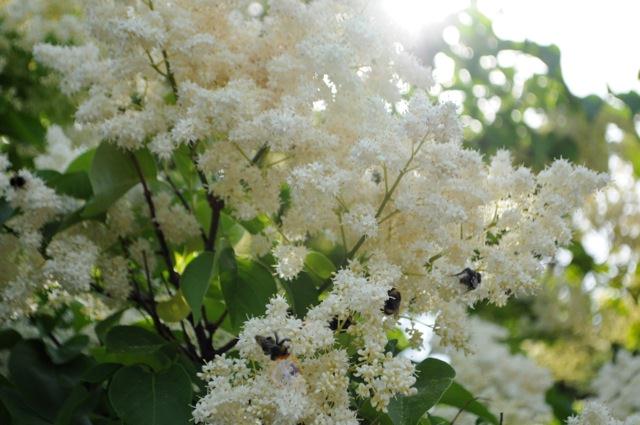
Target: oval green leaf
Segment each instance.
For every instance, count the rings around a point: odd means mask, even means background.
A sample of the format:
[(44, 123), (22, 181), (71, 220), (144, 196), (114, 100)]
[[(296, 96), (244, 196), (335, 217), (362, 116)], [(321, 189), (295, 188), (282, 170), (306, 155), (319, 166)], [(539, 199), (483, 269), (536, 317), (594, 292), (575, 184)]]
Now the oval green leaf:
[(181, 288), (185, 299), (191, 309), (195, 322), (199, 322), (201, 315), (201, 309), (204, 297), (206, 293), (214, 273), (214, 264), (215, 256), (213, 252), (208, 251), (204, 251), (187, 265), (181, 279)]
[(455, 372), (451, 366), (445, 362), (434, 358), (428, 358), (416, 366), (417, 381), (414, 386), (417, 390), (416, 394), (408, 397), (404, 396), (394, 398), (390, 403), (388, 407), (388, 414), (394, 425), (416, 425), (427, 411), (429, 409), (439, 402), (442, 396), (452, 383), (455, 376)]
[(157, 373), (149, 372), (139, 366), (131, 366), (120, 369), (114, 376), (109, 387), (109, 399), (118, 416), (128, 425), (190, 425), (191, 413), (192, 390), (190, 379), (181, 366), (175, 364), (165, 372)]
[[(157, 311), (159, 316), (163, 321), (170, 322), (178, 322), (186, 318), (192, 310), (182, 294), (179, 290), (173, 297), (168, 300), (157, 303)], [(194, 319), (198, 320), (196, 316), (194, 312)]]
[(164, 346), (166, 342), (159, 336), (152, 332), (137, 326), (114, 326), (107, 334), (105, 340), (107, 351), (113, 353), (131, 353), (138, 352), (147, 353), (155, 351)]
[(332, 261), (328, 257), (321, 253), (317, 251), (310, 251), (305, 258), (304, 264), (308, 270), (316, 275), (323, 280), (330, 278), (335, 271), (335, 267)]

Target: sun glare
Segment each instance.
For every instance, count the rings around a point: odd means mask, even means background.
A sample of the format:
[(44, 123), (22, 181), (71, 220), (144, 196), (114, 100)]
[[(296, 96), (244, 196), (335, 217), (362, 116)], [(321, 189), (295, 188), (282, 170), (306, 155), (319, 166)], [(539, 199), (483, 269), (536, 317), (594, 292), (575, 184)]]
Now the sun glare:
[(408, 32), (415, 36), (419, 34), (422, 29), (430, 25), (441, 21), (451, 14), (464, 8), (469, 2), (466, 0), (450, 0), (446, 1), (436, 0), (383, 0), (385, 10), (392, 19), (399, 24), (405, 27)]

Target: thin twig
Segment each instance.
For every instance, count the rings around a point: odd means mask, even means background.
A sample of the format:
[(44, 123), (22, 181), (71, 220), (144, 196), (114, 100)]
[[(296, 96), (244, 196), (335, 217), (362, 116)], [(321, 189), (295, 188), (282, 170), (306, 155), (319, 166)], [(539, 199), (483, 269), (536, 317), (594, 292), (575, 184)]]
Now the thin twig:
[(239, 338), (234, 338), (228, 342), (224, 345), (218, 349), (214, 350), (216, 355), (219, 355), (225, 353), (233, 348), (239, 342)]
[(158, 240), (161, 249), (161, 253), (166, 265), (169, 275), (169, 279), (175, 288), (179, 288), (179, 277), (173, 267), (173, 262), (171, 258), (171, 254), (164, 234), (157, 219), (156, 210), (153, 198), (141, 168), (133, 152), (130, 156), (143, 187), (144, 196), (147, 203), (156, 236)]

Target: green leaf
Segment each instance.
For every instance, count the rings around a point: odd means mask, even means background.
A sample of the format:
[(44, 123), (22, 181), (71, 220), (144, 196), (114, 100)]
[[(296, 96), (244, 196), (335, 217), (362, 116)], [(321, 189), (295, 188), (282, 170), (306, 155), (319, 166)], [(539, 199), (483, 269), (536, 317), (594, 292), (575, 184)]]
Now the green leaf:
[(548, 405), (552, 407), (555, 417), (564, 423), (568, 418), (576, 413), (573, 408), (573, 403), (577, 397), (576, 390), (557, 383), (547, 391), (545, 395), (545, 400)]
[[(78, 420), (79, 416), (80, 410), (86, 410), (86, 406), (91, 399), (92, 394), (82, 386), (76, 386), (59, 410), (55, 420), (54, 425), (70, 425), (78, 423), (78, 422), (83, 423)], [(81, 408), (85, 407), (85, 409)]]
[(24, 112), (11, 109), (4, 113), (0, 120), (3, 124), (3, 129), (7, 136), (14, 138), (21, 142), (25, 142), (30, 145), (37, 146), (42, 145), (45, 135), (45, 131), (37, 117)]
[(118, 324), (125, 310), (119, 310), (106, 318), (100, 322), (96, 324), (95, 329), (96, 334), (100, 341), (104, 342), (107, 334), (109, 330)]
[(0, 399), (2, 403), (12, 419), (9, 423), (11, 425), (51, 425), (51, 422), (47, 421), (35, 410), (30, 408), (22, 399), (17, 391), (7, 386), (0, 386)]
[(140, 327), (136, 326), (115, 326), (106, 334), (106, 346), (108, 352), (117, 353), (146, 353), (155, 351), (161, 348), (166, 344), (165, 340), (156, 334)]
[(191, 404), (192, 391), (190, 379), (184, 370), (178, 365), (174, 365), (167, 371), (160, 373), (151, 373), (138, 366), (125, 367), (117, 372), (114, 376), (109, 387), (109, 399), (119, 417), (128, 425), (189, 425), (191, 418)]
[[(186, 318), (191, 311), (191, 309), (181, 291), (176, 292), (169, 300), (159, 302), (157, 305), (158, 316), (164, 321), (169, 322), (178, 322)], [(198, 313), (197, 317), (194, 309), (194, 319), (197, 323), (201, 317)]]
[[(263, 315), (266, 309), (266, 305), (271, 297), (276, 294), (277, 288), (274, 278), (264, 266), (248, 259), (235, 259), (232, 248), (226, 248), (220, 253), (218, 267), (221, 287), (233, 328), (237, 331), (248, 318)], [(237, 265), (237, 273), (234, 273), (234, 264)]]
[(104, 382), (110, 377), (118, 370), (122, 367), (120, 364), (112, 363), (100, 363), (88, 370), (80, 377), (83, 382), (93, 383), (95, 384)]
[(20, 342), (12, 349), (9, 361), (9, 375), (23, 403), (36, 412), (42, 417), (49, 420), (53, 420), (69, 393), (68, 385), (65, 385), (64, 378), (58, 372), (56, 367), (47, 356), (43, 344), (38, 341), (29, 340)]
[(414, 387), (417, 389), (417, 394), (408, 397), (404, 396), (394, 398), (390, 403), (388, 407), (388, 414), (394, 425), (416, 425), (422, 416), (433, 406), (439, 401), (443, 394), (452, 383), (455, 373), (449, 364), (440, 360), (433, 358), (428, 358), (416, 366), (417, 380)]
[(434, 425), (449, 425), (449, 421), (441, 417), (430, 415), (428, 415), (428, 420), (427, 424)]
[(99, 362), (106, 363), (117, 363), (125, 365), (145, 364), (151, 367), (155, 370), (163, 370), (170, 366), (171, 360), (167, 354), (163, 352), (163, 349), (168, 343), (158, 335), (150, 331), (138, 326), (114, 326), (107, 334), (105, 340), (106, 349), (99, 347), (93, 350), (92, 353)]
[(62, 194), (81, 199), (89, 199), (93, 194), (91, 183), (88, 175), (84, 170), (72, 173), (62, 174), (51, 179), (47, 182), (48, 186), (54, 189), (58, 194)]
[(87, 204), (83, 212), (83, 217), (92, 217), (105, 211), (109, 206), (123, 195), (132, 187), (141, 181), (131, 156), (134, 155), (145, 178), (149, 181), (154, 180), (157, 172), (154, 160), (148, 150), (144, 149), (131, 153), (119, 149), (111, 143), (103, 142), (97, 149), (91, 165), (89, 176), (92, 188), (95, 195)]
[(390, 347), (392, 352), (395, 354), (409, 347), (409, 342), (405, 334), (400, 327), (395, 327), (387, 331), (387, 338), (389, 342), (388, 345), (393, 342), (392, 346)]
[(181, 279), (181, 289), (188, 304), (191, 308), (195, 322), (200, 321), (202, 303), (213, 276), (214, 270), (215, 256), (213, 252), (208, 251), (204, 251), (187, 265)]
[(12, 329), (5, 329), (0, 331), (0, 350), (6, 349), (10, 349), (14, 346), (20, 341), (22, 340), (22, 336), (16, 331)]
[(313, 279), (309, 275), (308, 273), (303, 271), (291, 281), (282, 280), (281, 282), (287, 293), (289, 301), (296, 315), (300, 318), (304, 317), (310, 307), (316, 305), (319, 301), (318, 296), (319, 294)]
[(47, 349), (49, 355), (55, 364), (63, 364), (77, 357), (88, 344), (90, 338), (86, 335), (80, 334), (72, 337), (66, 341), (59, 347)]
[(459, 408), (465, 411), (473, 414), (495, 425), (499, 424), (498, 419), (489, 411), (485, 405), (477, 401), (473, 395), (461, 385), (454, 381), (441, 398), (440, 403)]
[(310, 251), (305, 258), (304, 263), (307, 269), (316, 275), (323, 280), (329, 279), (336, 269), (334, 265), (330, 259), (323, 254), (317, 251)]
[(182, 143), (178, 148), (173, 151), (172, 159), (178, 171), (189, 188), (191, 184), (192, 179), (197, 175), (195, 171), (194, 162), (192, 161), (191, 154), (188, 147)]
[(97, 347), (90, 351), (95, 360), (103, 364), (109, 363), (113, 363), (126, 366), (137, 365), (143, 364), (148, 366), (157, 371), (165, 370), (170, 367), (172, 362), (170, 357), (160, 349), (150, 352), (122, 352), (116, 353), (110, 352), (103, 347)]
[(393, 425), (392, 421), (388, 415), (382, 412), (378, 411), (373, 407), (372, 407), (368, 398), (358, 407), (358, 416), (359, 416), (368, 420), (365, 423), (381, 425)]
[(86, 151), (81, 154), (72, 161), (68, 166), (65, 173), (72, 173), (82, 171), (89, 172), (97, 149), (95, 148)]

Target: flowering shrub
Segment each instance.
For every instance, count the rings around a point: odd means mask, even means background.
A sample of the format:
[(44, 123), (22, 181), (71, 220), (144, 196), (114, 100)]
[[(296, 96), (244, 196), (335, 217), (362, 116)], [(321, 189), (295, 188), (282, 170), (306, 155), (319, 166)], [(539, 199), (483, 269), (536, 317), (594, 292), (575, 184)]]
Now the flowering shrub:
[[(445, 362), (430, 358), (418, 364), (399, 354), (407, 345), (422, 346), (422, 334), (409, 325), (407, 342), (399, 323), (428, 313), (437, 317), (433, 328), (443, 345), (466, 350), (469, 330), (465, 308), (483, 300), (503, 306), (510, 297), (533, 293), (545, 265), (571, 237), (570, 215), (591, 193), (605, 184), (606, 177), (559, 159), (537, 174), (513, 163), (507, 150), (488, 158), (462, 146), (457, 111), (453, 104), (431, 102), (431, 72), (406, 50), (407, 44), (376, 2), (278, 0), (262, 4), (239, 1), (180, 0), (175, 2), (88, 0), (72, 16), (82, 16), (81, 32), (68, 37), (52, 30), (57, 41), (33, 46), (34, 60), (52, 70), (63, 92), (77, 104), (74, 128), (49, 126), (46, 151), (35, 159), (35, 167), (16, 169), (8, 156), (0, 156), (3, 233), (0, 285), (0, 320), (9, 327), (30, 321), (48, 340), (16, 342), (7, 366), (15, 385), (1, 397), (12, 417), (38, 415), (48, 421), (90, 417), (118, 418), (130, 425), (187, 423), (220, 424), (257, 423), (293, 424), (424, 423), (427, 410), (438, 402), (453, 380), (454, 372)], [(62, 373), (53, 366), (83, 361), (73, 378), (55, 380), (61, 392), (37, 415), (31, 410), (34, 400), (21, 401), (25, 384), (18, 382), (26, 360), (37, 357), (43, 376)], [(25, 41), (45, 41), (32, 31), (38, 19), (33, 17), (14, 27), (31, 35)], [(442, 401), (464, 409), (465, 398), (451, 395)], [(196, 404), (191, 412), (192, 391), (197, 389)]]

